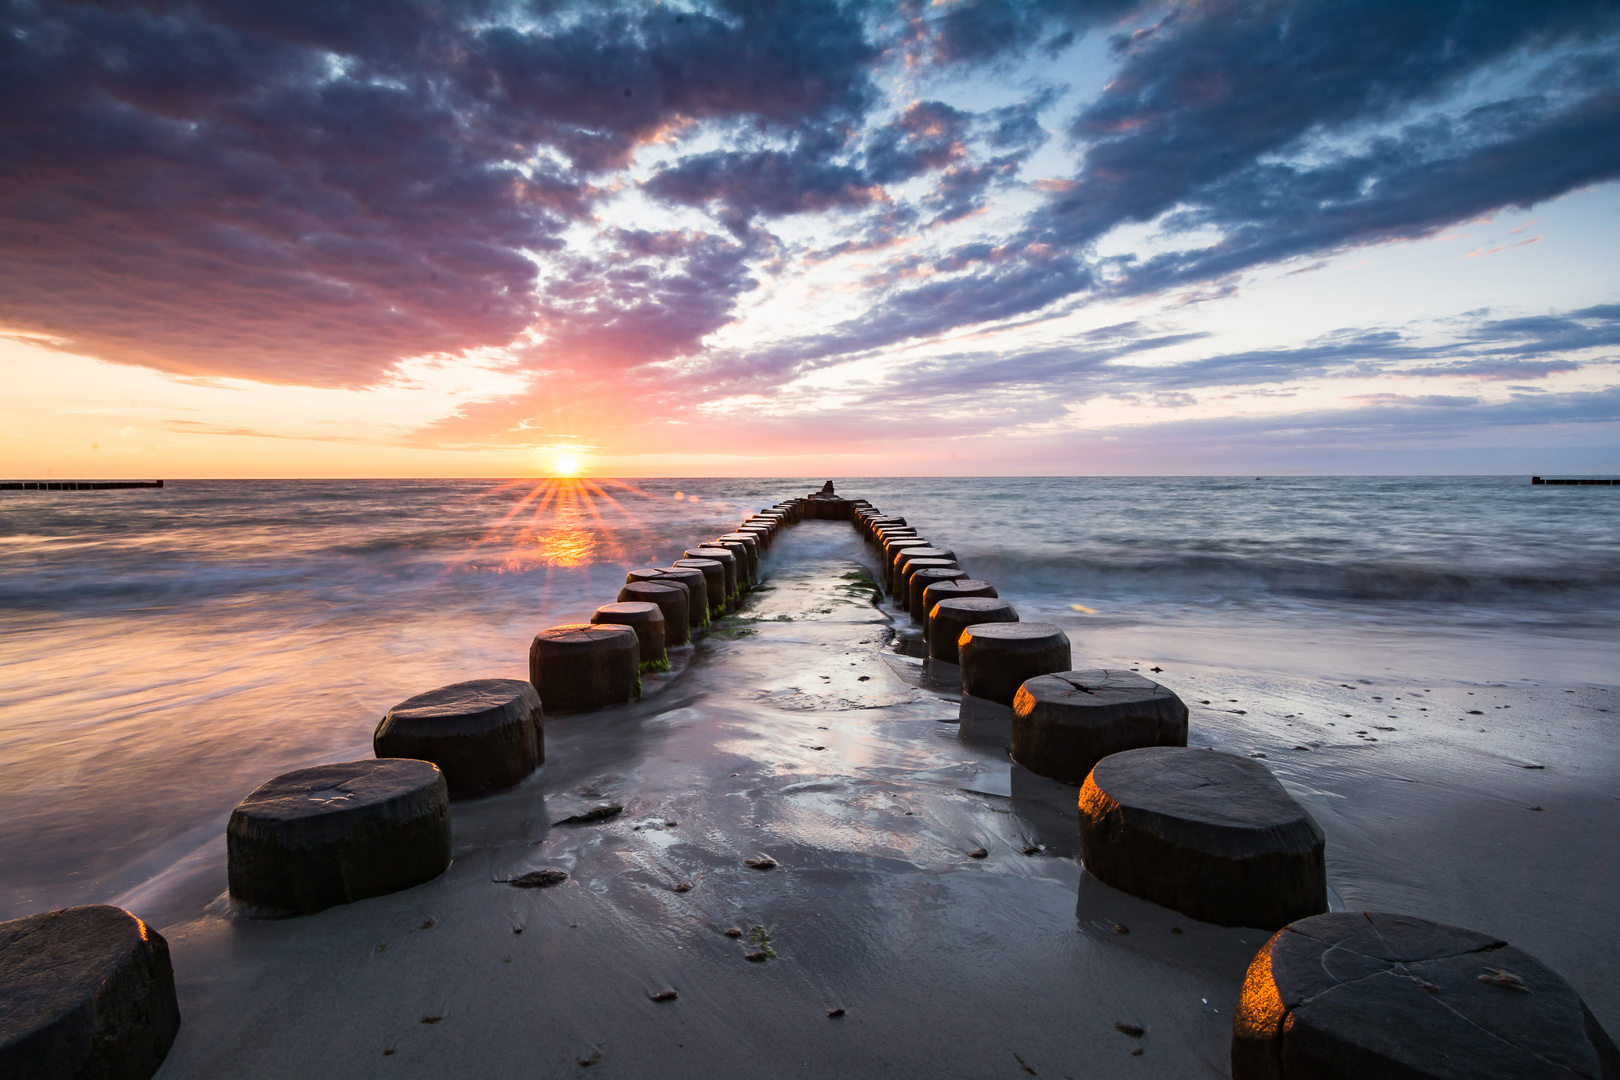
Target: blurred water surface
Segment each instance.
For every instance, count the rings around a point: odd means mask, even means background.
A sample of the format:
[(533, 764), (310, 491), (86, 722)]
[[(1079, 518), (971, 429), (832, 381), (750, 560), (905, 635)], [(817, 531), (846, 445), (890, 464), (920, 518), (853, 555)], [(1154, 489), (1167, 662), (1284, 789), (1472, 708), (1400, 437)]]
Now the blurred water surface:
[[(114, 899), (219, 839), (225, 816), (243, 794), (279, 770), (369, 754), (371, 727), (391, 704), (435, 685), (475, 677), (526, 677), (526, 646), (537, 628), (582, 619), (615, 596), (627, 569), (666, 563), (687, 547), (732, 528), (744, 513), (820, 486), (820, 477), (633, 481), (180, 481), (160, 490), (0, 494), (0, 785), (8, 811), (0, 823), (0, 919), (64, 904)], [(1620, 617), (1620, 496), (1611, 488), (1532, 488), (1524, 478), (952, 478), (840, 480), (838, 490), (907, 517), (1033, 617), (1056, 619), (1103, 655), (1193, 655), (1207, 663), (1259, 664), (1287, 651), (1309, 670), (1397, 669), (1401, 660), (1456, 679), (1551, 677), (1612, 683)]]

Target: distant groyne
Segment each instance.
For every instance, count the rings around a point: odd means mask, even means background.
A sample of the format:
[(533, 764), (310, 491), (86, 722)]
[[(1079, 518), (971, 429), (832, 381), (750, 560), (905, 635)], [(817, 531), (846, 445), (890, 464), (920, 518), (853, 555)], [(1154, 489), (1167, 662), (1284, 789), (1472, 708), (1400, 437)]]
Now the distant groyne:
[(1544, 478), (1540, 476), (1532, 476), (1531, 481), (1532, 485), (1567, 486), (1620, 486), (1620, 479), (1612, 478)]
[(166, 485), (163, 479), (152, 481), (0, 481), (0, 490), (51, 491), (76, 491), (144, 488), (162, 488)]

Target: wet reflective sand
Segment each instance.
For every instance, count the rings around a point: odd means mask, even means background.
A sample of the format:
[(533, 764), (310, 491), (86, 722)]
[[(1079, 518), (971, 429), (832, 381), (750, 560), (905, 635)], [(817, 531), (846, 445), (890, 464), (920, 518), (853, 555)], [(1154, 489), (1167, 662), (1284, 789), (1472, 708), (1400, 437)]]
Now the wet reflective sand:
[[(742, 615), (712, 633), (635, 707), (550, 720), (545, 768), (518, 790), (454, 805), (455, 863), (442, 879), (407, 892), (282, 922), (233, 920), (221, 900), (190, 916), (223, 886), (222, 853), (208, 846), (137, 899), (172, 944), (185, 1022), (164, 1076), (578, 1075), (585, 1060), (595, 1075), (963, 1076), (1226, 1075), (1231, 1013), (1244, 967), (1266, 934), (1200, 925), (1086, 880), (1073, 856), (1072, 791), (1013, 768), (999, 747), (958, 740), (955, 702), (920, 685), (915, 665), (885, 649), (892, 623), (851, 578), (869, 556), (848, 525), (806, 521), (784, 535), (769, 558), (769, 578)], [(1499, 933), (1561, 970), (1612, 1032), (1620, 1026), (1620, 1000), (1608, 958), (1619, 954), (1615, 720), (1605, 691), (1340, 685), (1191, 665), (1157, 675), (1193, 706), (1191, 743), (1262, 755), (1327, 831), (1329, 883), (1345, 906), (1400, 910)], [(552, 888), (517, 889), (506, 881), (548, 867), (570, 875)], [(596, 824), (550, 824), (604, 802), (625, 810)], [(1076, 663), (1121, 664), (1091, 642), (1076, 638)], [(1546, 735), (1533, 723), (1497, 724), (1505, 707), (1546, 717)], [(750, 963), (764, 933), (774, 957)], [(1146, 1029), (1141, 1039), (1117, 1031), (1115, 1022)]]

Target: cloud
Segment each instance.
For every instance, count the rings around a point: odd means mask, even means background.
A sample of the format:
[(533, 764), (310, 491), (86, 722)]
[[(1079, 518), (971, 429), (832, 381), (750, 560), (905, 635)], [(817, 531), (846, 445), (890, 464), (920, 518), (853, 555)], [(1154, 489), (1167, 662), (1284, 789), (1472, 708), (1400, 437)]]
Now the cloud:
[[(791, 147), (708, 151), (659, 168), (643, 186), (654, 197), (693, 206), (716, 203), (720, 218), (739, 233), (758, 215), (774, 217), (833, 209), (857, 208), (890, 201), (884, 187), (943, 170), (939, 185), (921, 201), (943, 221), (955, 220), (978, 208), (987, 189), (996, 181), (1010, 179), (1024, 159), (1045, 139), (1033, 116), (1051, 95), (1042, 93), (1021, 104), (991, 111), (984, 119), (986, 143), (1011, 150), (981, 163), (971, 162), (967, 140), (978, 117), (939, 101), (913, 101), (892, 122), (874, 127), (859, 145), (844, 125), (802, 130)], [(888, 229), (889, 220), (872, 223), (879, 230)], [(913, 225), (916, 216), (907, 214), (905, 224)]]
[(635, 5), (576, 5), (565, 19), (543, 20), (533, 28), (497, 24), (473, 33), (474, 50), (459, 66), (462, 86), (524, 142), (558, 147), (581, 168), (595, 171), (623, 165), (636, 144), (663, 128), (673, 116), (698, 120), (741, 117), (790, 130), (810, 119), (860, 115), (872, 97), (868, 68), (877, 53), (856, 10), (822, 0), (784, 4), (726, 0), (693, 11)]
[[(370, 387), (398, 377), (402, 359), (497, 351), (529, 391), (460, 407), (423, 438), (500, 439), (628, 409), (679, 416), (744, 395), (787, 393), (799, 378), (858, 357), (885, 357), (881, 374), (851, 394), (860, 415), (1008, 417), (1060, 417), (1066, 404), (1108, 394), (1175, 409), (1217, 392), (1339, 376), (1537, 382), (1599, 363), (1620, 341), (1620, 305), (1533, 318), (1465, 317), (1450, 331), (1365, 324), (1284, 348), (1204, 351), (1196, 324), (1123, 323), (1054, 343), (1055, 332), (963, 342), (921, 360), (893, 350), (971, 327), (1025, 328), (1100, 300), (1179, 302), (1182, 320), (1233, 298), (1251, 268), (1300, 258), (1308, 271), (1343, 249), (1422, 235), (1511, 206), (1528, 206), (1620, 174), (1619, 12), (1611, 3), (1364, 0), (1340, 5), (1288, 0), (993, 0), (592, 2), (492, 0), (394, 5), (155, 0), (117, 5), (16, 2), (0, 9), (0, 331), (185, 377)], [(802, 313), (809, 332), (783, 334), (750, 315), (749, 295), (825, 268), (838, 304)], [(1090, 34), (1113, 34), (1107, 72), (1074, 69), (1079, 94), (1052, 83), (1053, 57)], [(1096, 50), (1072, 49), (1062, 64), (1095, 63)], [(1397, 391), (1379, 407), (1425, 409)]]
[[(1077, 31), (1113, 21), (1136, 6), (1135, 0), (1093, 0), (1079, 4), (1066, 0), (958, 0), (928, 21), (928, 41), (934, 61), (944, 64), (979, 64), (1018, 58), (1037, 46), (1048, 52), (1062, 51), (1075, 39)], [(915, 11), (922, 5), (910, 5)]]
[(1498, 245), (1494, 247), (1477, 249), (1468, 253), (1465, 257), (1471, 259), (1498, 253), (1505, 250), (1532, 245), (1540, 242), (1545, 236), (1540, 235), (1523, 241), (1510, 244)]
[(1529, 356), (1615, 346), (1620, 346), (1620, 304), (1590, 306), (1563, 314), (1483, 321), (1468, 332), (1467, 337), (1471, 342), (1491, 343), (1513, 355)]
[(177, 434), (284, 439), (292, 439), (302, 441), (347, 442), (361, 443), (365, 439), (332, 435), (317, 435), (302, 433), (293, 435), (250, 428), (224, 426), (189, 420), (171, 418), (164, 421), (164, 427)]
[(1469, 396), (1447, 395), (1404, 395), (1388, 393), (1351, 395), (1351, 400), (1361, 401), (1369, 405), (1389, 405), (1450, 408), (1472, 406), (1480, 403), (1480, 398)]
[[(1620, 11), (1605, 3), (1371, 3), (1327, 5), (1291, 0), (1170, 5), (1160, 22), (1115, 39), (1122, 66), (1102, 93), (1074, 116), (1067, 130), (1085, 156), (1071, 180), (1045, 184), (1046, 200), (1007, 247), (1081, 259), (1094, 244), (1121, 226), (1157, 222), (1172, 250), (1097, 261), (1069, 278), (1076, 292), (1119, 297), (1140, 296), (1223, 278), (1250, 267), (1423, 234), (1509, 206), (1529, 206), (1591, 183), (1620, 177), (1620, 79), (1611, 63)], [(1051, 291), (1005, 269), (995, 280), (974, 283), (1001, 293), (995, 310), (1033, 312), (1054, 301)], [(1488, 73), (1518, 89), (1480, 104), (1468, 81)], [(970, 323), (980, 312), (970, 308), (937, 324), (937, 332)], [(1214, 232), (1219, 240), (1178, 249), (1175, 240)]]
[[(1065, 408), (1106, 397), (1161, 408), (1184, 408), (1210, 397), (1295, 397), (1299, 380), (1444, 378), (1482, 383), (1513, 379), (1544, 379), (1581, 369), (1583, 363), (1567, 359), (1535, 360), (1538, 349), (1555, 356), (1577, 341), (1598, 346), (1620, 327), (1620, 306), (1604, 306), (1540, 319), (1494, 319), (1480, 312), (1439, 323), (1399, 328), (1346, 328), (1296, 347), (1206, 352), (1176, 360), (1213, 338), (1204, 332), (1167, 330), (1141, 319), (1079, 333), (1063, 344), (1012, 350), (966, 347), (893, 364), (839, 407), (852, 422), (924, 417), (933, 431), (967, 433), (980, 431), (988, 421), (1024, 426), (1060, 415)], [(1439, 408), (1480, 405), (1485, 399), (1476, 394), (1384, 391), (1351, 395), (1365, 407)], [(1565, 396), (1548, 392), (1544, 408), (1556, 409)]]
[(756, 214), (773, 216), (867, 205), (884, 199), (882, 188), (875, 179), (859, 167), (828, 158), (843, 151), (834, 132), (811, 132), (787, 150), (717, 151), (686, 157), (676, 164), (660, 168), (644, 185), (653, 196), (693, 206), (719, 202), (723, 218), (736, 231), (743, 231)]
[(1571, 360), (1543, 361), (1527, 361), (1487, 358), (1478, 360), (1407, 368), (1392, 369), (1387, 373), (1404, 377), (1471, 377), (1496, 381), (1539, 378), (1579, 370), (1582, 364)]
[[(1480, 107), (1454, 132), (1420, 127), (1369, 155), (1348, 155), (1321, 168), (1294, 168), (1274, 160), (1311, 134), (1350, 131), (1378, 121), (1397, 120), (1409, 106), (1435, 103), (1462, 78), (1519, 50), (1544, 51), (1556, 43), (1591, 43), (1615, 28), (1615, 9), (1603, 3), (1438, 3), (1415, 6), (1394, 2), (1329, 5), (1283, 0), (1255, 3), (1217, 0), (1172, 10), (1161, 23), (1115, 42), (1124, 64), (1103, 94), (1074, 117), (1070, 134), (1088, 145), (1078, 189), (1050, 208), (1044, 225), (1049, 232), (1081, 240), (1099, 236), (1123, 221), (1146, 222), (1180, 206), (1193, 207), (1195, 218), (1284, 223), (1300, 212), (1336, 211), (1344, 201), (1355, 205), (1369, 169), (1468, 155), (1505, 136), (1527, 137), (1590, 110), (1589, 121), (1613, 125), (1612, 74), (1594, 70), (1572, 110), (1552, 98)], [(1613, 170), (1614, 154), (1590, 145), (1560, 165), (1502, 160), (1488, 199), (1518, 188), (1539, 199), (1551, 172), (1566, 184), (1579, 172)], [(1221, 211), (1212, 196), (1262, 192), (1287, 199), (1265, 207), (1247, 199), (1238, 210)], [(1417, 143), (1450, 137), (1461, 139), (1460, 154), (1417, 154)]]
[(0, 28), (0, 323), (14, 331), (47, 334), (75, 350), (170, 371), (322, 385), (375, 384), (401, 357), (462, 351), (515, 341), (546, 313), (539, 264), (565, 249), (568, 229), (589, 222), (605, 191), (595, 178), (674, 123), (720, 118), (788, 128), (861, 113), (872, 96), (869, 67), (876, 53), (858, 11), (808, 0), (785, 11), (770, 5), (719, 3), (686, 12), (642, 5), (519, 8), (502, 4), (319, 5), (9, 5)]
[[(1034, 468), (1047, 461), (1074, 461), (1089, 470), (1106, 474), (1123, 468), (1138, 471), (1245, 472), (1335, 472), (1352, 471), (1414, 473), (1463, 472), (1526, 473), (1544, 470), (1548, 461), (1561, 460), (1580, 472), (1615, 461), (1614, 432), (1620, 429), (1620, 387), (1552, 395), (1529, 402), (1523, 400), (1442, 407), (1398, 401), (1368, 403), (1342, 409), (1320, 409), (1280, 415), (1203, 418), (1068, 432), (1043, 441)], [(981, 442), (976, 449), (983, 458), (1029, 451), (1010, 443), (1004, 449)]]
[(547, 368), (567, 367), (581, 372), (630, 367), (695, 352), (703, 338), (729, 321), (734, 297), (752, 288), (748, 257), (757, 253), (758, 237), (751, 244), (708, 233), (610, 229), (604, 233), (605, 250), (563, 261), (556, 279), (545, 291), (540, 309), (548, 339), (539, 351)]

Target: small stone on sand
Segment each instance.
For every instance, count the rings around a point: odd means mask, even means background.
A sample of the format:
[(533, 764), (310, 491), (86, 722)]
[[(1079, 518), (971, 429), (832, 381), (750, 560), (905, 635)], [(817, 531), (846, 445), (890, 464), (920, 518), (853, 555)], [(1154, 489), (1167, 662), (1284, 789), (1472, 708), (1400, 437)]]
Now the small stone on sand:
[(556, 824), (577, 824), (592, 823), (608, 819), (618, 815), (623, 809), (622, 805), (609, 803), (597, 806), (577, 814), (562, 819)]
[(968, 852), (969, 858), (980, 859), (987, 858), (988, 854), (987, 850), (982, 847), (976, 847)]
[(769, 870), (777, 867), (778, 863), (770, 857), (763, 855), (757, 858), (744, 859), (744, 864), (750, 868), (758, 870)]
[[(524, 874), (508, 882), (517, 888), (540, 888), (549, 887), (559, 884), (567, 879), (569, 875), (565, 872), (554, 868), (548, 868)], [(521, 929), (516, 929), (515, 933), (522, 933)]]
[(677, 992), (672, 989), (667, 989), (650, 995), (650, 1000), (657, 1002), (663, 1002), (676, 1000), (678, 996)]
[(1133, 1038), (1139, 1038), (1143, 1037), (1145, 1033), (1145, 1029), (1141, 1026), (1117, 1021), (1113, 1025), (1116, 1030)]

